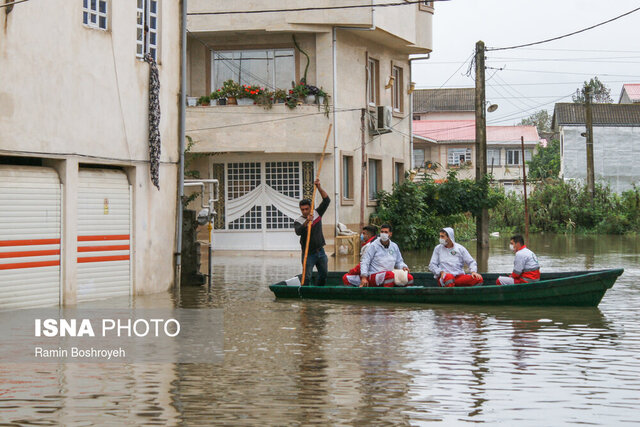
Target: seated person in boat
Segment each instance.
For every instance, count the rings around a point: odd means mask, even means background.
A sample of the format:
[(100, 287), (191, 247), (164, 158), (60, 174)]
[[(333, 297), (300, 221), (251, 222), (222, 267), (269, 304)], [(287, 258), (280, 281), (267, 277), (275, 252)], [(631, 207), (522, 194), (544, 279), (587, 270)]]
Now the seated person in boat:
[[(360, 265), (360, 287), (387, 287), (413, 285), (413, 276), (409, 274), (408, 266), (404, 262), (397, 244), (391, 241), (392, 230), (390, 225), (385, 224), (380, 227), (380, 236), (372, 242), (363, 255)], [(394, 269), (400, 270), (394, 273)], [(407, 277), (402, 277), (406, 274)]]
[[(364, 227), (360, 236), (361, 243), (360, 258), (361, 260), (366, 250), (377, 237), (377, 227), (373, 225), (368, 225)], [(349, 286), (359, 286), (360, 282), (360, 263), (346, 273), (343, 277), (343, 281), (344, 285)]]
[(508, 276), (499, 276), (496, 282), (497, 285), (503, 285), (520, 284), (540, 281), (540, 266), (537, 258), (535, 254), (525, 246), (524, 239), (521, 235), (514, 235), (510, 241), (510, 250), (515, 252), (514, 267), (513, 272)]
[[(441, 287), (449, 287), (474, 286), (482, 283), (483, 279), (481, 275), (477, 273), (477, 264), (466, 248), (455, 242), (454, 229), (447, 227), (439, 231), (440, 240), (440, 244), (435, 247), (429, 266), (429, 270), (434, 273), (434, 278), (436, 278)], [(464, 265), (467, 265), (472, 274), (466, 274), (464, 270)]]

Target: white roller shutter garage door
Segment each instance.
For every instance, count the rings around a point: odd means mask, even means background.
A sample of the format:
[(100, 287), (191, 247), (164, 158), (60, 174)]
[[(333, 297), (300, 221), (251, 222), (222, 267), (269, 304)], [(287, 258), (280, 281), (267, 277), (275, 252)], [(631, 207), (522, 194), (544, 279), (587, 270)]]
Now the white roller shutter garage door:
[(25, 166), (0, 165), (0, 309), (56, 305), (60, 303), (61, 281), (60, 259), (61, 241), (61, 187), (58, 175), (52, 168)]
[(126, 175), (121, 170), (99, 169), (79, 169), (78, 217), (78, 289), (77, 298), (79, 302), (110, 297), (130, 295), (132, 288), (130, 267), (131, 191)]

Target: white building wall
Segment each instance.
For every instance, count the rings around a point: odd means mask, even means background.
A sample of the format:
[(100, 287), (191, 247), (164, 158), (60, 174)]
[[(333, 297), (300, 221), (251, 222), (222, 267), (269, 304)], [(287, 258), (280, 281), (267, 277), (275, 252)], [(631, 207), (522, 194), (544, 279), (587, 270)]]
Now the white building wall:
[[(77, 237), (77, 198), (72, 194), (77, 187), (79, 165), (84, 163), (120, 166), (124, 169), (133, 188), (133, 214), (134, 292), (139, 294), (167, 290), (173, 282), (173, 260), (176, 212), (178, 143), (178, 96), (180, 77), (180, 1), (160, 0), (160, 17), (158, 69), (161, 87), (160, 92), (162, 152), (160, 160), (160, 191), (153, 187), (149, 177), (148, 118), (149, 65), (136, 58), (136, 2), (108, 0), (109, 26), (107, 30), (92, 29), (82, 25), (82, 1), (17, 3), (8, 14), (8, 7), (0, 10), (0, 155), (37, 157), (56, 168), (64, 185), (64, 239), (73, 243)], [(74, 305), (76, 289), (75, 249), (66, 250), (63, 261), (64, 303)]]
[[(594, 130), (594, 171), (596, 182), (602, 182), (610, 185), (611, 189), (618, 193), (631, 189), (634, 184), (638, 185), (640, 181), (640, 127), (602, 127), (596, 126)], [(561, 130), (563, 137), (562, 170), (565, 180), (576, 179), (582, 181), (586, 180), (586, 139), (580, 135), (587, 130), (584, 126), (563, 126)]]

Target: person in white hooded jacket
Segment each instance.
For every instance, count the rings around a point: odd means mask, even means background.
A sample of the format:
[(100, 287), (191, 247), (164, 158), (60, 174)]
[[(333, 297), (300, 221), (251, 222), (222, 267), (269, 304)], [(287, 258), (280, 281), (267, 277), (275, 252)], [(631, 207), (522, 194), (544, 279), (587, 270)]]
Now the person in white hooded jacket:
[[(429, 269), (442, 287), (465, 286), (474, 286), (483, 283), (483, 279), (481, 275), (477, 273), (477, 264), (466, 248), (455, 242), (454, 231), (451, 227), (447, 227), (440, 230), (440, 244), (435, 247), (429, 266)], [(472, 274), (466, 274), (464, 270), (466, 264)]]

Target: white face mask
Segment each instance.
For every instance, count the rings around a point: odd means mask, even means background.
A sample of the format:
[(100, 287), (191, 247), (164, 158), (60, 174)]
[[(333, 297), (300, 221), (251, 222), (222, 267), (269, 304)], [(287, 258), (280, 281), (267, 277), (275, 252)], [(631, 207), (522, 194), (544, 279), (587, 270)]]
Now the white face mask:
[(380, 239), (382, 242), (386, 242), (389, 241), (389, 234), (387, 233), (380, 233)]
[(445, 245), (446, 245), (446, 239), (442, 238), (440, 238), (439, 241), (440, 244)]
[(515, 249), (513, 244), (510, 244), (509, 247), (511, 251), (514, 251)]

